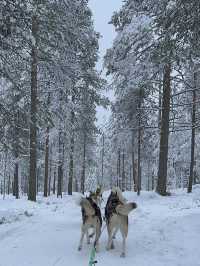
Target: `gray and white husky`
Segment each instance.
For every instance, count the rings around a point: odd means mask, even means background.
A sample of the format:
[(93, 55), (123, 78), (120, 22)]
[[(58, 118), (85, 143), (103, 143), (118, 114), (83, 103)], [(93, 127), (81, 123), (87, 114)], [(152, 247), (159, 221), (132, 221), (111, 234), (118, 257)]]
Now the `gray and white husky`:
[[(95, 235), (94, 246), (98, 252), (99, 244), (99, 240), (101, 233), (102, 222), (102, 218), (100, 209), (91, 197), (81, 197), (79, 200), (78, 205), (81, 206), (82, 216), (81, 236), (79, 245), (78, 250), (80, 251), (82, 248), (84, 236), (86, 235), (88, 245), (90, 242), (90, 238), (94, 235)], [(92, 228), (93, 230), (93, 232), (91, 236), (89, 234), (89, 229)]]
[(123, 241), (122, 246), (122, 250), (121, 257), (125, 257), (126, 249), (126, 240), (128, 233), (128, 215), (133, 209), (137, 208), (137, 204), (133, 202), (131, 203), (127, 203), (126, 199), (122, 196), (122, 191), (118, 188), (113, 188), (107, 202), (105, 210), (105, 216), (108, 234), (108, 239), (107, 250), (113, 249), (114, 247), (114, 239), (116, 234), (118, 230), (120, 230), (122, 237)]

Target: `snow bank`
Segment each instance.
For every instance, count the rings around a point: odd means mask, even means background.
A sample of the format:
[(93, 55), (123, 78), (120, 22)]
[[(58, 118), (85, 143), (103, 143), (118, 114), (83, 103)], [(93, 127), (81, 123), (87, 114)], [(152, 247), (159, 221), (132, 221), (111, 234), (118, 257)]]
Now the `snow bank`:
[[(121, 265), (147, 266), (151, 265), (158, 266), (186, 266), (190, 265), (195, 266), (200, 266), (199, 240), (200, 236), (200, 186), (195, 186), (192, 194), (187, 194), (185, 190), (181, 190), (173, 191), (171, 197), (162, 197), (154, 192), (141, 192), (141, 196), (137, 197), (136, 193), (132, 192), (124, 192), (123, 195), (130, 201), (134, 201), (138, 204), (138, 208), (130, 214), (129, 221), (129, 233), (127, 241), (127, 256), (124, 260), (119, 257), (121, 249), (121, 238), (119, 233), (115, 241), (116, 250), (106, 251), (107, 233), (105, 229), (100, 240), (100, 251), (97, 255), (98, 265), (123, 266)], [(81, 220), (81, 214), (80, 207), (76, 205), (76, 200), (81, 195), (76, 193), (72, 196), (64, 196), (62, 200), (52, 196), (46, 199), (39, 195), (37, 203), (28, 202), (25, 198), (18, 200), (11, 198), (4, 200), (0, 199), (0, 218), (3, 222), (0, 225), (0, 266), (62, 266), (71, 265), (75, 266), (84, 265), (88, 265), (89, 254), (91, 249), (85, 242), (81, 252), (77, 251), (80, 234)], [(109, 190), (103, 194), (104, 199), (104, 203), (102, 207), (102, 212), (109, 194)]]

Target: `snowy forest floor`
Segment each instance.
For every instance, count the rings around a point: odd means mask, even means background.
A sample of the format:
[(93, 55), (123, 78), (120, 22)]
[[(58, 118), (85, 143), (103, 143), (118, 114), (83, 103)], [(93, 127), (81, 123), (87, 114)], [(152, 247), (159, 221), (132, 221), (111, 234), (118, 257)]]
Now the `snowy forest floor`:
[[(159, 266), (196, 266), (200, 265), (200, 254), (199, 250), (200, 232), (200, 186), (195, 186), (192, 194), (188, 195), (186, 191), (180, 190), (172, 193), (171, 197), (161, 197), (153, 192), (142, 192), (139, 198), (134, 192), (125, 192), (124, 195), (128, 200), (137, 202), (138, 208), (130, 214), (129, 221), (129, 233), (127, 241), (127, 254), (126, 258), (120, 258), (121, 244), (121, 236), (117, 234), (116, 245), (116, 249), (111, 251), (106, 251), (107, 232), (104, 230), (100, 242), (100, 250), (97, 255), (98, 265), (115, 266), (119, 265), (150, 266), (148, 265)], [(80, 234), (81, 214), (80, 209), (75, 203), (76, 194), (71, 197), (65, 195), (62, 200), (52, 197), (46, 199), (39, 197), (37, 203), (28, 202), (25, 198), (17, 200), (11, 197), (4, 200), (0, 198), (0, 266), (64, 266), (71, 265), (75, 266), (84, 265), (88, 265), (90, 247), (84, 242), (83, 250), (79, 253), (77, 250)], [(104, 193), (105, 202), (109, 193)]]

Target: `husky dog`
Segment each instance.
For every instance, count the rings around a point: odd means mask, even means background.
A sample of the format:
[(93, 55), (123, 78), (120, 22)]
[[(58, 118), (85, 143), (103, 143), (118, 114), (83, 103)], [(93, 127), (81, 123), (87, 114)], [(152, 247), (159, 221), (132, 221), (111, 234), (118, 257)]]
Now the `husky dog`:
[(118, 188), (113, 188), (107, 202), (105, 210), (105, 216), (108, 234), (108, 239), (107, 250), (109, 250), (114, 248), (114, 244), (113, 240), (118, 230), (120, 230), (123, 240), (121, 257), (125, 257), (125, 248), (126, 250), (125, 244), (128, 233), (128, 215), (133, 209), (137, 208), (137, 207), (136, 203), (127, 203), (125, 198), (123, 198), (121, 190)]
[[(88, 244), (90, 243), (90, 239), (95, 233), (95, 238), (94, 245), (97, 251), (98, 251), (99, 240), (101, 232), (102, 222), (102, 218), (100, 209), (97, 205), (92, 199), (91, 197), (86, 197), (88, 198), (81, 197), (80, 201), (79, 202), (79, 206), (81, 206), (82, 215), (82, 219), (81, 236), (79, 245), (78, 250), (80, 251), (82, 248), (83, 240), (86, 233), (86, 235)], [(90, 236), (89, 233), (89, 229), (92, 228), (94, 229), (94, 233)]]

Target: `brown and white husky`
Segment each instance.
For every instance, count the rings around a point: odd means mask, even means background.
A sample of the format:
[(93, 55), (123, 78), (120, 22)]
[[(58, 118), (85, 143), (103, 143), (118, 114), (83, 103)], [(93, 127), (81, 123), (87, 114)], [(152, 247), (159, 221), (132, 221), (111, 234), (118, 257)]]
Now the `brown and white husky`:
[(122, 191), (118, 188), (113, 188), (107, 202), (105, 210), (105, 216), (108, 234), (108, 239), (107, 250), (109, 250), (114, 248), (114, 241), (113, 243), (116, 234), (118, 230), (120, 230), (122, 237), (123, 241), (122, 246), (122, 250), (121, 257), (125, 257), (126, 247), (125, 248), (126, 243), (126, 239), (128, 234), (128, 215), (133, 209), (137, 208), (137, 204), (133, 202), (131, 203), (127, 203), (126, 199), (122, 196)]
[[(81, 197), (79, 200), (78, 205), (81, 206), (82, 216), (81, 236), (79, 245), (78, 250), (80, 251), (82, 248), (84, 236), (86, 235), (88, 244), (90, 243), (90, 239), (94, 234), (95, 236), (94, 245), (97, 251), (98, 251), (99, 245), (99, 240), (101, 233), (102, 222), (102, 218), (100, 209), (91, 197)], [(91, 237), (89, 234), (89, 229), (91, 228), (93, 229), (93, 233)]]

